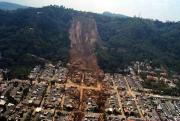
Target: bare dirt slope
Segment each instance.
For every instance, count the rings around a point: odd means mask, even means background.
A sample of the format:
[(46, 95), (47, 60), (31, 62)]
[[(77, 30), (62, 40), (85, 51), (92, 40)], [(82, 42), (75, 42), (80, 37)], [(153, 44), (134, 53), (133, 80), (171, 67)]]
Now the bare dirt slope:
[(75, 17), (72, 22), (72, 24), (69, 32), (70, 34), (71, 45), (70, 46), (70, 63), (72, 68), (76, 68), (80, 70), (87, 70), (92, 71), (97, 73), (97, 72), (101, 71), (98, 65), (96, 56), (94, 52), (95, 46), (99, 44), (101, 41), (100, 36), (99, 36), (95, 20), (91, 18), (79, 17)]

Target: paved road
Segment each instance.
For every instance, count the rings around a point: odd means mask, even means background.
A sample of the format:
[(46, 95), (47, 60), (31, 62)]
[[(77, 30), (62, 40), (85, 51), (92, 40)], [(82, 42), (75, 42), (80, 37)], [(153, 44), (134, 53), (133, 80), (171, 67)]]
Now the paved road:
[(84, 89), (85, 90), (91, 90), (100, 91), (101, 89), (101, 84), (99, 83), (98, 82), (97, 87), (91, 86), (87, 86), (83, 83), (84, 81), (85, 75), (84, 72), (82, 76), (81, 83), (79, 84), (74, 83), (70, 80), (67, 80), (67, 83), (63, 84), (59, 84), (66, 87), (64, 88), (76, 87), (80, 92), (80, 103), (79, 110), (82, 110), (83, 96)]
[(119, 106), (121, 109), (121, 113), (124, 118), (126, 118), (125, 114), (124, 113), (122, 105), (121, 98), (120, 96), (117, 88), (118, 88), (115, 84), (114, 79), (113, 81), (113, 88), (116, 93), (119, 105)]
[(129, 84), (125, 76), (124, 78), (126, 82), (126, 84), (128, 88), (128, 90), (132, 97), (133, 97), (137, 108), (141, 118), (145, 118), (144, 117), (140, 108), (137, 102), (137, 101), (136, 97), (134, 93), (131, 89)]

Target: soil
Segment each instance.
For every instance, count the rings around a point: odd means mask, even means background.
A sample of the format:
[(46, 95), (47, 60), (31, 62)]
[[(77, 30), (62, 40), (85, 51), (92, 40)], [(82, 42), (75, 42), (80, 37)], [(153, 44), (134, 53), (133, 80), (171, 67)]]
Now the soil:
[(102, 73), (102, 71), (98, 65), (96, 56), (94, 52), (95, 49), (98, 44), (100, 44), (101, 40), (98, 32), (95, 20), (91, 18), (79, 17), (77, 17), (73, 19), (71, 27), (69, 31), (69, 37), (71, 42), (70, 47), (70, 58), (69, 62), (72, 70), (90, 71), (96, 74)]

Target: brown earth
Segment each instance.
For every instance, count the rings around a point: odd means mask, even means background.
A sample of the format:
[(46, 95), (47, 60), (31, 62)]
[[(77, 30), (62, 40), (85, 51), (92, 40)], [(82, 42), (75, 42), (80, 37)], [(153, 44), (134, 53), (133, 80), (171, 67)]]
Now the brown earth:
[(79, 17), (75, 17), (72, 22), (72, 24), (69, 32), (70, 36), (69, 37), (71, 42), (70, 47), (70, 59), (69, 61), (71, 69), (74, 70), (89, 71), (97, 74), (102, 72), (98, 65), (96, 56), (94, 52), (96, 46), (100, 44), (101, 42), (100, 36), (99, 36), (95, 20), (91, 18)]

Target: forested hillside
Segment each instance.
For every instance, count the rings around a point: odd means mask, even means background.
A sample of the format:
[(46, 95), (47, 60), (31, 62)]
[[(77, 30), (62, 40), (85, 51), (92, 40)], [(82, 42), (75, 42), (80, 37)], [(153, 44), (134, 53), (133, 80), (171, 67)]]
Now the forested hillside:
[(5, 10), (10, 10), (23, 9), (28, 7), (26, 6), (25, 6), (13, 3), (4, 2), (0, 2), (0, 9)]
[(73, 16), (84, 16), (94, 18), (96, 22), (98, 30), (100, 34), (102, 41), (103, 47), (99, 48), (96, 48), (96, 53), (98, 58), (98, 62), (101, 67), (107, 71), (118, 71), (118, 69), (128, 64), (132, 61), (149, 59), (153, 61), (154, 63), (166, 65), (171, 68), (176, 70), (180, 70), (180, 22), (175, 23), (171, 22), (163, 23), (159, 21), (155, 21), (138, 18), (128, 18), (110, 17), (98, 14), (81, 12), (70, 9), (65, 9), (64, 7), (52, 6), (41, 8), (29, 8), (21, 10), (9, 11), (0, 11), (0, 67), (6, 67), (11, 69), (14, 75), (25, 76), (33, 66), (37, 64), (43, 63), (42, 58), (53, 61), (62, 60), (66, 63), (69, 58), (69, 46), (70, 42), (69, 37), (69, 31)]
[(180, 70), (180, 22), (176, 23), (171, 22), (163, 23), (159, 21), (155, 21), (138, 18), (109, 18), (100, 16), (96, 16), (97, 26), (98, 26), (101, 37), (104, 42), (106, 47), (109, 49), (107, 50), (99, 50), (99, 60), (103, 67), (108, 69), (111, 68), (111, 70), (116, 70), (118, 66), (119, 67), (125, 65), (131, 61), (140, 60), (146, 60), (144, 59), (152, 60), (154, 64), (161, 64), (172, 68), (176, 70)]

